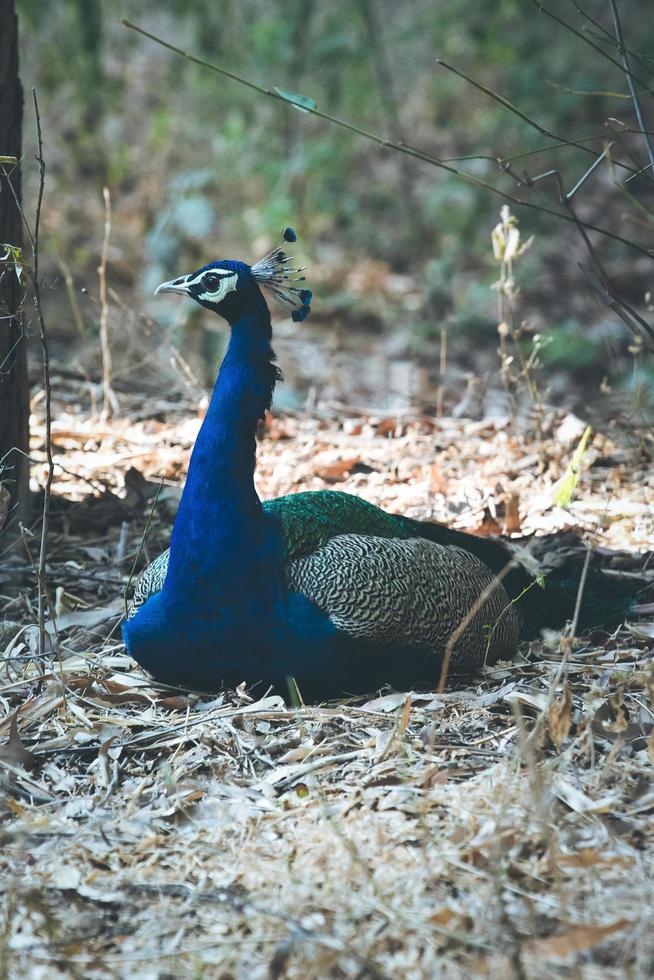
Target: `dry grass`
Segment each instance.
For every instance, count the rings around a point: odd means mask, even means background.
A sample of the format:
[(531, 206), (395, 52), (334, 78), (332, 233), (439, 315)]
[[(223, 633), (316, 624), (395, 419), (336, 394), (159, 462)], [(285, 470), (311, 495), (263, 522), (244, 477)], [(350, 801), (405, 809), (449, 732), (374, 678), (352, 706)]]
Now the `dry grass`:
[[(46, 664), (35, 655), (33, 584), (24, 551), (3, 554), (0, 589), (6, 602), (0, 661), (3, 914), (0, 942), (1, 976), (265, 978), (518, 976), (649, 977), (654, 970), (653, 623), (625, 626), (613, 636), (596, 632), (581, 645), (566, 641), (525, 646), (516, 663), (499, 665), (464, 688), (440, 694), (382, 692), (370, 700), (290, 710), (275, 696), (253, 703), (243, 691), (206, 696), (170, 691), (153, 684), (127, 658), (116, 634), (108, 636), (160, 473), (166, 480), (148, 549), (153, 555), (166, 536), (196, 424), (168, 412), (165, 422), (96, 421), (73, 407), (74, 395), (56, 408), (57, 492), (81, 499), (75, 506), (54, 506), (48, 578), (59, 608), (60, 649)], [(568, 513), (551, 507), (551, 488), (570, 458), (557, 419), (546, 419), (543, 445), (520, 444), (503, 424), (421, 419), (283, 417), (272, 419), (260, 447), (259, 486), (265, 496), (328, 485), (353, 490), (389, 508), (470, 528), (550, 531), (573, 525), (593, 530), (602, 544), (634, 550), (651, 548), (654, 535), (652, 474), (635, 454), (596, 435), (576, 501)], [(41, 451), (37, 418), (34, 453)], [(106, 492), (91, 500), (91, 485)]]

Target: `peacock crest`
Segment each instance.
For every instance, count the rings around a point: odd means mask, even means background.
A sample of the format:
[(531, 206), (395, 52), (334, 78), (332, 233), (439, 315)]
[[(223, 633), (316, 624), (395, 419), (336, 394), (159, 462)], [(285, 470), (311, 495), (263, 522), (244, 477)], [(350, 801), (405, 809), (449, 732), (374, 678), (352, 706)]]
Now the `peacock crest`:
[[(293, 256), (289, 255), (282, 244), (277, 246), (251, 267), (252, 274), (259, 284), (273, 294), (279, 301), (292, 310), (292, 319), (297, 322), (305, 320), (309, 316), (312, 293), (308, 288), (300, 287), (294, 284), (305, 281), (304, 271), (307, 267), (295, 267), (291, 265)], [(282, 243), (292, 243), (298, 240), (294, 228), (288, 227), (282, 233)]]

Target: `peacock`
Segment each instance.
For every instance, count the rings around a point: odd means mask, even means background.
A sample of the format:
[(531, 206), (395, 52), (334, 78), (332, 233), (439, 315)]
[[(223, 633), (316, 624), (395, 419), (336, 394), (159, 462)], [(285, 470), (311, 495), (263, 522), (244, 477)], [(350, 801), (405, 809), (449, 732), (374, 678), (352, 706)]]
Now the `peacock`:
[[(214, 261), (191, 273), (160, 284), (155, 293), (180, 293), (224, 318), (230, 326), (230, 340), (191, 458), (169, 548), (148, 566), (138, 582), (122, 634), (129, 654), (161, 682), (208, 691), (239, 684), (286, 693), (296, 685), (304, 701), (367, 692), (388, 684), (401, 688), (437, 683), (444, 667), (454, 674), (468, 674), (513, 655), (520, 639), (536, 636), (542, 628), (561, 626), (573, 613), (580, 570), (564, 565), (546, 577), (544, 589), (505, 544), (428, 522), (391, 514), (356, 496), (336, 491), (301, 492), (261, 503), (254, 486), (257, 425), (270, 407), (275, 384), (281, 377), (272, 347), (271, 315), (261, 288), (270, 291), (300, 322), (310, 314), (312, 295), (286, 247), (297, 235), (288, 227), (279, 246), (254, 265), (232, 260)], [(589, 625), (621, 617), (630, 596), (591, 568), (579, 622)]]

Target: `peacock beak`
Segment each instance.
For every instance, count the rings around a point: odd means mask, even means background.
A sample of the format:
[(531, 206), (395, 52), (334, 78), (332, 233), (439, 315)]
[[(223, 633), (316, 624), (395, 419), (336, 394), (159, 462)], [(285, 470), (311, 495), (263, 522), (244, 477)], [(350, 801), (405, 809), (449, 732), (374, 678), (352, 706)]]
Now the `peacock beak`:
[(155, 291), (154, 296), (164, 292), (168, 292), (179, 293), (185, 295), (189, 295), (189, 289), (187, 284), (190, 276), (183, 276), (160, 284)]

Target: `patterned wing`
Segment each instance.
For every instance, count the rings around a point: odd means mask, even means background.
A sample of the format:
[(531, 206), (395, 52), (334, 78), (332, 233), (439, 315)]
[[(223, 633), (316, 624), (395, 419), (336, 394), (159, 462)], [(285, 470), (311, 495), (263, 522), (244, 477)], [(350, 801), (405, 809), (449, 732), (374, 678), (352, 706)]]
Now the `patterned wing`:
[(163, 586), (167, 572), (169, 553), (169, 548), (150, 563), (139, 578), (137, 582), (132, 600), (127, 612), (127, 619), (131, 618), (142, 604), (152, 595), (160, 591)]
[[(401, 519), (387, 513), (364, 500), (349, 494), (337, 491), (309, 491), (280, 497), (263, 503), (264, 512), (280, 521), (285, 546), (286, 558), (290, 560), (314, 552), (336, 535), (347, 533), (371, 534), (381, 537), (410, 536), (411, 531), (405, 529)], [(133, 599), (128, 611), (128, 618), (134, 615), (140, 605), (162, 588), (167, 572), (169, 551), (165, 550), (145, 569), (137, 583)]]
[(520, 619), (504, 588), (480, 560), (462, 549), (444, 546), (419, 538), (406, 540), (348, 534), (334, 537), (311, 555), (290, 561), (287, 567), (288, 588), (308, 596), (343, 632), (375, 644), (407, 646), (438, 655), (443, 655), (452, 634), (461, 631), (452, 647), (451, 669), (460, 673), (476, 671), (485, 663), (491, 664), (514, 653), (520, 635)]

